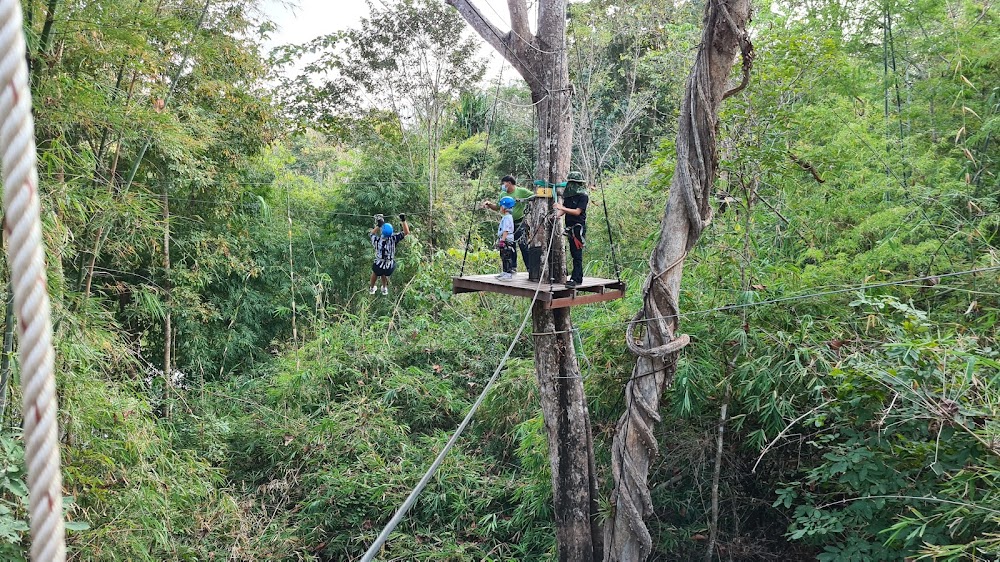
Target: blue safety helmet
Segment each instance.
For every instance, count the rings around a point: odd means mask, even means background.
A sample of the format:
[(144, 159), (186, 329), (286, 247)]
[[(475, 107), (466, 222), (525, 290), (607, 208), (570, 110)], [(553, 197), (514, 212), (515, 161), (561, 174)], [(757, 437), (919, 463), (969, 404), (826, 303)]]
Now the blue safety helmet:
[(514, 208), (516, 204), (514, 198), (508, 196), (504, 196), (499, 201), (499, 205), (505, 209), (510, 210)]
[(394, 231), (393, 226), (389, 223), (384, 223), (381, 228), (381, 232), (383, 237), (388, 237), (393, 235)]

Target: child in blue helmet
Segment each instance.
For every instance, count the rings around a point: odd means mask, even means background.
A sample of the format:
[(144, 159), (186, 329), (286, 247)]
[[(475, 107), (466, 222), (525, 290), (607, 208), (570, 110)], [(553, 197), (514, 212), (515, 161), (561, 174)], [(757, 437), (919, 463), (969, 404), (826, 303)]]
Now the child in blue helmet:
[(376, 215), (376, 225), (370, 232), (370, 239), (375, 251), (369, 290), (370, 294), (374, 295), (378, 289), (376, 282), (381, 277), (381, 291), (383, 295), (388, 295), (389, 278), (395, 270), (395, 258), (396, 244), (411, 232), (404, 213), (399, 215), (403, 231), (396, 234), (392, 225), (381, 220), (381, 215)]
[(509, 281), (513, 279), (513, 275), (516, 270), (516, 253), (512, 212), (516, 204), (514, 197), (504, 196), (499, 201), (499, 206), (501, 217), (497, 233), (497, 246), (500, 252), (502, 267), (501, 273), (495, 277), (501, 281)]

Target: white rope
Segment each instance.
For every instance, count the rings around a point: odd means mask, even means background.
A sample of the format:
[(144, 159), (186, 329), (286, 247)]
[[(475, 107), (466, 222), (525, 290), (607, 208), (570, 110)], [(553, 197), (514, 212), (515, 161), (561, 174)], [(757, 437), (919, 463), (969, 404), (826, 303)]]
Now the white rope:
[(0, 120), (0, 146), (3, 150), (2, 160), (4, 192), (5, 224), (19, 339), (23, 401), (25, 455), (27, 468), (31, 541), (31, 558), (37, 562), (63, 562), (66, 556), (62, 507), (62, 494), (57, 429), (52, 329), (39, 215), (38, 182), (31, 104), (21, 6), (19, 0), (0, 0)]

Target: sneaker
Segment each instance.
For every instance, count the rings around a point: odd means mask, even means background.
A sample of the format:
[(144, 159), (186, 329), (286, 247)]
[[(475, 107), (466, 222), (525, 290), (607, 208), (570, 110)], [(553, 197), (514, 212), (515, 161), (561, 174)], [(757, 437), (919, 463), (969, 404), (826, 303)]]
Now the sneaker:
[(494, 278), (498, 279), (502, 279), (505, 274), (505, 272), (500, 272), (500, 273), (494, 276)]
[(369, 292), (372, 295), (376, 294), (378, 287), (373, 285), (373, 286), (370, 287)]
[(388, 287), (386, 286), (382, 286), (381, 291), (382, 295), (387, 295), (389, 294)]
[(579, 284), (578, 282), (571, 279), (566, 281), (565, 286), (566, 288), (570, 288), (570, 289), (574, 288)]
[(497, 278), (501, 281), (508, 282), (506, 281), (511, 281), (513, 278), (513, 274), (504, 272), (501, 276)]

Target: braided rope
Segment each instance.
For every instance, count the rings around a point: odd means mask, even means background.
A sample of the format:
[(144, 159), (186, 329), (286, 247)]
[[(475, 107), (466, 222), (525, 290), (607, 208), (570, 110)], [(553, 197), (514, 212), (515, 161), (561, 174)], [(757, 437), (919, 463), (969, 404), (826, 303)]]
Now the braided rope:
[(20, 1), (0, 0), (0, 119), (0, 145), (3, 149), (2, 164), (3, 170), (5, 221), (19, 339), (23, 402), (25, 454), (27, 469), (31, 539), (31, 558), (36, 561), (61, 562), (66, 558), (62, 504), (60, 461), (58, 446), (52, 332), (37, 190), (38, 181), (31, 102)]

